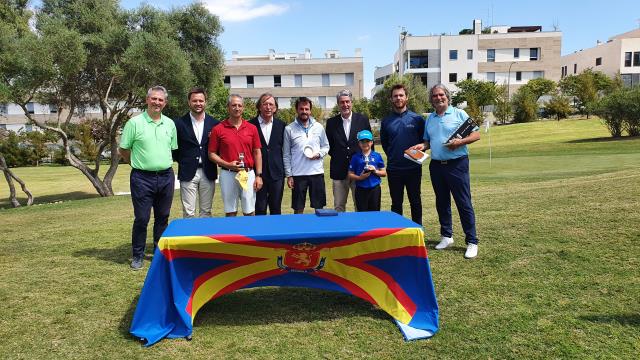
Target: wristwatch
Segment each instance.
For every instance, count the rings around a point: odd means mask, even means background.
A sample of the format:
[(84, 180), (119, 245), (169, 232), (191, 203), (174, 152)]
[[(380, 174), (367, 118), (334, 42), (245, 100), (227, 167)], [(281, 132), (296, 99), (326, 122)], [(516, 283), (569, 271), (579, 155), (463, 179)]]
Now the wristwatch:
[(262, 177), (262, 173), (256, 173), (256, 175), (254, 176), (258, 177)]

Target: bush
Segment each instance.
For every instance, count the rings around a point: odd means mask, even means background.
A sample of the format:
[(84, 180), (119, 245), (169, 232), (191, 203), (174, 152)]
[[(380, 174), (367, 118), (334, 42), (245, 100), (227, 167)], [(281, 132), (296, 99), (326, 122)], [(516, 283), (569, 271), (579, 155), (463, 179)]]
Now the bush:
[(514, 122), (516, 123), (531, 122), (537, 120), (538, 107), (537, 100), (535, 96), (530, 90), (525, 87), (521, 87), (514, 95), (512, 99), (512, 105), (514, 113)]
[(593, 107), (593, 112), (601, 117), (613, 137), (621, 137), (623, 132), (627, 132), (630, 136), (636, 136), (640, 135), (640, 87), (634, 87), (632, 88), (622, 88), (614, 91), (599, 100)]

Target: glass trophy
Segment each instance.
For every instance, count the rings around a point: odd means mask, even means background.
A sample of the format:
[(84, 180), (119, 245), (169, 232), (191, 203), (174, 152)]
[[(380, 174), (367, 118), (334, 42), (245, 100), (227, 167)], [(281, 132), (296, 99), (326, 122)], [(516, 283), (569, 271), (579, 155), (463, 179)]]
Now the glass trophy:
[(239, 153), (239, 157), (238, 166), (242, 168), (246, 167), (245, 166), (244, 159), (244, 153), (242, 152)]

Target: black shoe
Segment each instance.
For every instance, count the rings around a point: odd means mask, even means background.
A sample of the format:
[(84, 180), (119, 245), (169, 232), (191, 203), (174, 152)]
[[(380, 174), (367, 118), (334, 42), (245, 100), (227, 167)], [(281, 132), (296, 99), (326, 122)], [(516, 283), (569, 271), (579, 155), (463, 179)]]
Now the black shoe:
[(143, 258), (141, 257), (134, 257), (131, 263), (130, 267), (134, 270), (139, 270), (142, 268), (143, 262)]

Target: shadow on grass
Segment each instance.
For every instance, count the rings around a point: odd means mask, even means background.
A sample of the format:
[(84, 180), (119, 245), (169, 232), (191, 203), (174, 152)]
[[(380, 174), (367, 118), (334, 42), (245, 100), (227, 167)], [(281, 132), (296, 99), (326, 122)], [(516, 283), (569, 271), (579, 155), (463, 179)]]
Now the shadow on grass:
[[(241, 290), (228, 294), (209, 302), (198, 311), (194, 323), (194, 334), (198, 327), (206, 327), (211, 325), (232, 326), (244, 326), (323, 321), (358, 316), (363, 316), (379, 319), (392, 319), (383, 310), (375, 308), (367, 302), (356, 297), (338, 292), (304, 288), (286, 287), (266, 287)], [(123, 338), (140, 341), (130, 334), (129, 330), (139, 297), (137, 295), (121, 319), (118, 329)]]
[(572, 140), (565, 142), (568, 143), (589, 143), (608, 142), (627, 141), (640, 139), (640, 136), (626, 136), (624, 137), (616, 137), (618, 138), (610, 137), (601, 137), (597, 138), (581, 139)]
[[(55, 194), (40, 196), (34, 193), (34, 205), (53, 203), (63, 201), (80, 200), (99, 197), (99, 195), (95, 193), (91, 193), (79, 191), (66, 192), (68, 193)], [(9, 198), (0, 199), (0, 209), (8, 208), (12, 208)], [(26, 197), (22, 196), (18, 196), (18, 200), (22, 205), (26, 204)], [(19, 187), (16, 191), (20, 191)]]
[(425, 240), (425, 245), (429, 254), (433, 252), (452, 251), (454, 251), (460, 253), (465, 253), (466, 251), (466, 243), (462, 242), (462, 245), (457, 242), (456, 242), (451, 246), (443, 250), (436, 250), (435, 247), (441, 241), (437, 240), (429, 241), (430, 240)]
[(119, 264), (128, 264), (131, 257), (131, 244), (127, 242), (122, 244), (115, 248), (88, 248), (77, 251), (72, 254), (73, 256), (78, 257), (92, 257), (100, 260), (112, 262)]
[(640, 314), (636, 314), (628, 313), (629, 314), (606, 315), (585, 315), (578, 317), (582, 320), (598, 323), (616, 323), (620, 325), (627, 326), (640, 327)]
[(131, 340), (140, 341), (140, 340), (132, 335), (129, 331), (131, 324), (134, 312), (139, 299), (139, 294), (133, 300), (121, 319), (118, 327), (118, 331), (122, 336), (123, 338)]
[(354, 296), (336, 292), (315, 289), (288, 287), (268, 287), (232, 292), (208, 303), (199, 311), (194, 323), (194, 327), (210, 325), (242, 326), (247, 325), (264, 325), (278, 323), (294, 323), (336, 319), (357, 316), (364, 316), (376, 318), (390, 318), (385, 312), (375, 308), (369, 303)]

